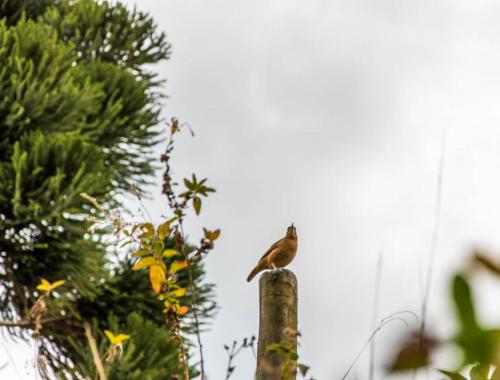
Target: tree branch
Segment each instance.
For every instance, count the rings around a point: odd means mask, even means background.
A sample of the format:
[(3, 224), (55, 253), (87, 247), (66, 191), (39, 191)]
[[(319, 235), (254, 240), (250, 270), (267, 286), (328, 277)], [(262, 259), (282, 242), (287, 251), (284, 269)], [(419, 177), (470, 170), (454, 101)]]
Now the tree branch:
[[(36, 325), (36, 321), (32, 320), (10, 321), (6, 321), (0, 320), (0, 327), (13, 327), (30, 328), (35, 326)], [(49, 324), (51, 323), (58, 322), (67, 318), (67, 317), (63, 316), (60, 316), (56, 317), (51, 317), (39, 320), (41, 324)]]
[(99, 374), (99, 380), (107, 380), (107, 376), (105, 371), (104, 366), (100, 357), (96, 342), (92, 335), (90, 324), (85, 320), (84, 325), (85, 332), (90, 345), (91, 351), (93, 357), (94, 363), (96, 366), (97, 373)]

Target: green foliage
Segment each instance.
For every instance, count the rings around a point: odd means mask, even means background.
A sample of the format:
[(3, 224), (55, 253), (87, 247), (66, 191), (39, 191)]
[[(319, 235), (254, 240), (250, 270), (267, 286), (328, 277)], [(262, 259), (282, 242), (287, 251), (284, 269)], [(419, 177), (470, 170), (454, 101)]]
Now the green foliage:
[(449, 377), (450, 379), (455, 380), (467, 380), (467, 378), (462, 375), (458, 373), (453, 372), (444, 370), (440, 370), (438, 371), (445, 375)]
[(72, 66), (76, 55), (71, 46), (58, 41), (57, 34), (49, 26), (21, 19), (19, 23), (8, 28), (4, 20), (0, 21), (0, 131), (0, 160), (5, 161), (12, 153), (12, 146), (26, 132), (38, 130), (48, 133), (75, 133), (84, 125), (87, 115), (99, 105), (99, 100), (103, 93), (89, 81), (76, 78), (77, 68)]
[(207, 197), (209, 192), (215, 192), (215, 189), (206, 186), (205, 184), (207, 180), (206, 178), (200, 181), (197, 180), (197, 179), (194, 173), (191, 180), (184, 179), (184, 183), (187, 189), (187, 190), (180, 195), (180, 196), (184, 198), (186, 202), (192, 199), (193, 207), (197, 215), (199, 215), (201, 211), (202, 201), (200, 196)]
[(16, 23), (20, 19), (22, 15), (29, 19), (34, 19), (45, 12), (48, 7), (55, 4), (58, 0), (3, 0), (0, 4), (0, 17), (5, 19), (8, 25), (12, 25)]
[(458, 273), (453, 276), (451, 283), (451, 294), (456, 313), (458, 332), (449, 341), (441, 342), (431, 337), (423, 337), (421, 332), (413, 337), (414, 339), (406, 342), (400, 347), (398, 355), (395, 361), (396, 365), (390, 366), (390, 371), (414, 369), (428, 366), (434, 349), (443, 343), (452, 343), (462, 351), (463, 355), (462, 361), (458, 366), (458, 371), (438, 370), (452, 380), (468, 380), (459, 371), (465, 367), (472, 364), (469, 375), (471, 380), (500, 380), (500, 373), (496, 368), (490, 376), (490, 370), (492, 366), (499, 368), (500, 348), (500, 329), (485, 328), (478, 320), (475, 305), (473, 289), (471, 285), (471, 276), (479, 266), (485, 269), (496, 276), (500, 275), (499, 265), (484, 254), (475, 252), (469, 266), (464, 273)]
[(453, 294), (458, 318), (461, 328), (455, 340), (458, 345), (462, 348), (464, 355), (464, 364), (477, 362), (482, 363), (490, 363), (494, 362), (498, 348), (499, 343), (498, 339), (499, 337), (498, 330), (491, 330), (482, 328), (476, 321), (474, 306), (471, 289), (469, 284), (465, 277), (459, 274), (455, 276), (453, 283)]
[(165, 33), (157, 33), (157, 27), (149, 15), (136, 9), (130, 10), (119, 3), (98, 2), (94, 0), (81, 0), (76, 2), (64, 1), (58, 1), (56, 6), (49, 9), (43, 16), (43, 20), (56, 30), (63, 41), (74, 43), (80, 60), (110, 62), (124, 68), (134, 69), (144, 73), (142, 66), (146, 64), (154, 63), (169, 57), (170, 46), (167, 42)]
[(295, 348), (297, 344), (297, 337), (300, 336), (300, 333), (289, 328), (286, 328), (283, 333), (284, 337), (281, 342), (269, 344), (266, 348), (266, 350), (280, 356), (282, 361), (281, 377), (284, 379), (295, 378), (298, 369), (303, 378), (305, 378), (310, 368), (310, 367), (302, 363), (297, 363), (299, 356)]
[[(124, 354), (109, 366), (109, 379), (155, 379), (166, 378), (178, 373), (178, 342), (172, 340), (162, 312), (164, 306), (153, 291), (148, 277), (132, 269), (131, 260), (113, 254), (105, 242), (106, 232), (87, 233), (91, 224), (85, 217), (94, 210), (79, 194), (88, 192), (106, 207), (115, 207), (117, 196), (129, 190), (132, 184), (142, 185), (150, 182), (154, 169), (152, 151), (159, 138), (160, 81), (143, 66), (168, 58), (170, 46), (149, 15), (112, 2), (89, 0), (5, 0), (0, 6), (0, 263), (0, 316), (13, 321), (24, 319), (40, 299), (43, 288), (36, 289), (43, 277), (50, 284), (65, 279), (65, 285), (53, 291), (55, 296), (44, 299), (47, 307), (46, 318), (59, 318), (58, 323), (45, 323), (40, 331), (41, 349), (53, 371), (61, 378), (73, 378), (82, 374), (94, 377), (95, 366), (83, 330), (83, 320), (93, 321), (95, 333), (103, 356), (111, 343), (102, 333), (106, 329), (131, 335), (130, 341), (123, 342)], [(203, 267), (197, 264), (192, 270), (200, 324), (205, 324), (214, 311), (213, 286), (205, 282)], [(191, 333), (195, 327), (191, 309), (185, 316), (184, 332)], [(180, 270), (176, 275), (179, 288), (188, 288), (187, 275)], [(28, 330), (9, 328), (11, 334), (28, 338)], [(178, 294), (185, 304), (191, 295), (189, 290), (184, 295)]]
[[(123, 352), (112, 362), (107, 362), (106, 367), (109, 380), (153, 380), (169, 378), (173, 375), (172, 370), (177, 367), (178, 362), (176, 344), (172, 342), (172, 337), (166, 329), (159, 329), (157, 324), (146, 319), (137, 312), (132, 312), (124, 320), (113, 315), (109, 315), (106, 325), (113, 331), (125, 331), (130, 332), (130, 340), (123, 342)], [(94, 379), (95, 373), (93, 359), (86, 341), (70, 339), (71, 344), (79, 359), (76, 365), (80, 373)], [(101, 357), (105, 358), (109, 347), (109, 341), (100, 328), (97, 319), (93, 331), (99, 332), (96, 337)], [(58, 375), (64, 378), (66, 374), (61, 370)]]
[(452, 291), (453, 289), (453, 300), (454, 298), (458, 318), (459, 318), (461, 329), (464, 333), (475, 333), (479, 328), (476, 318), (475, 313), (470, 286), (463, 275), (458, 274), (454, 277)]
[[(499, 376), (496, 369), (493, 372), (491, 376), (489, 375), (490, 371), (490, 366), (482, 364), (475, 364), (471, 369), (469, 374), (470, 376), (470, 380), (498, 380)], [(452, 380), (467, 380), (467, 378), (459, 373), (455, 372), (448, 371), (442, 370), (438, 370)]]

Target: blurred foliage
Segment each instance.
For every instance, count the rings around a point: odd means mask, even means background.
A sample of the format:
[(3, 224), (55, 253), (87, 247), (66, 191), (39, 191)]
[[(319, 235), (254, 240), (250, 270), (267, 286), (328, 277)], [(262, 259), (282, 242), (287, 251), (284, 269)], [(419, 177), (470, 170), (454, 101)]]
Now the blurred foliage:
[[(162, 379), (178, 373), (178, 349), (162, 313), (164, 306), (155, 293), (147, 276), (132, 270), (132, 259), (117, 255), (106, 245), (107, 231), (87, 232), (91, 224), (86, 218), (93, 208), (79, 194), (87, 192), (108, 208), (117, 207), (117, 196), (129, 191), (132, 185), (143, 186), (151, 182), (154, 167), (153, 147), (159, 140), (160, 81), (155, 73), (146, 68), (169, 57), (170, 46), (149, 15), (115, 2), (88, 0), (4, 0), (0, 5), (0, 315), (5, 321), (24, 321), (43, 296), (44, 318), (59, 318), (56, 323), (44, 323), (40, 331), (40, 355), (59, 378), (74, 378), (81, 375), (94, 376), (95, 367), (83, 329), (83, 320), (91, 321), (103, 357), (110, 343), (103, 330), (128, 334), (132, 337), (124, 343), (119, 366), (115, 361), (109, 368), (109, 379)], [(213, 286), (205, 282), (202, 264), (191, 269), (201, 325), (206, 324), (215, 311)], [(194, 329), (193, 315), (190, 310), (185, 316), (184, 332), (189, 335)], [(29, 331), (19, 327), (7, 327), (12, 336), (29, 337)], [(187, 276), (181, 271), (176, 275), (179, 287), (189, 288)], [(46, 287), (63, 280), (65, 284), (52, 291), (52, 297), (44, 297)], [(188, 290), (183, 297), (191, 297)]]
[[(300, 373), (302, 378), (306, 379), (307, 373), (311, 370), (309, 366), (303, 363), (298, 363), (299, 356), (296, 350), (297, 343), (297, 339), (301, 336), (300, 332), (290, 328), (285, 328), (283, 332), (283, 339), (278, 343), (269, 344), (265, 349), (269, 352), (279, 356), (282, 362), (281, 367), (281, 379), (295, 379), (298, 371)], [(311, 376), (308, 380), (314, 380)]]
[[(130, 338), (123, 346), (123, 351), (120, 357), (107, 365), (107, 375), (109, 380), (148, 380), (167, 379), (171, 377), (173, 368), (177, 368), (178, 362), (176, 344), (171, 341), (170, 335), (166, 329), (159, 329), (156, 323), (148, 320), (135, 311), (130, 313), (126, 318), (122, 319), (110, 314), (105, 322), (111, 331), (126, 331), (130, 334)], [(79, 373), (90, 378), (95, 378), (94, 360), (91, 353), (86, 345), (73, 338), (69, 338), (69, 342), (72, 348), (77, 354), (79, 359), (76, 363), (77, 369)], [(94, 331), (99, 332), (96, 337), (100, 353), (103, 357), (109, 346), (109, 339), (95, 322)]]
[[(465, 271), (457, 273), (451, 279), (451, 297), (455, 310), (457, 332), (450, 338), (437, 340), (439, 339), (425, 335), (421, 331), (412, 335), (412, 339), (405, 339), (399, 349), (398, 353), (389, 368), (390, 372), (405, 370), (413, 370), (431, 365), (434, 351), (441, 346), (452, 344), (462, 352), (462, 359), (455, 370), (438, 369), (451, 380), (500, 380), (500, 335), (500, 328), (487, 328), (479, 322), (475, 305), (473, 287), (473, 278), (479, 274), (483, 275), (487, 273), (500, 276), (500, 264), (483, 252), (477, 251), (472, 255)], [(472, 366), (466, 378), (463, 373), (467, 366)]]

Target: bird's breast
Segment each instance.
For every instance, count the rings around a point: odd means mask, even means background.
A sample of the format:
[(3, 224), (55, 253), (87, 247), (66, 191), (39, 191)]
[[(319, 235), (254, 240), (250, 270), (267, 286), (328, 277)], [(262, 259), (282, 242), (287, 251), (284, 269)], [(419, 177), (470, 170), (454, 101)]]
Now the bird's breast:
[(284, 241), (280, 246), (276, 248), (269, 254), (268, 261), (269, 267), (272, 264), (277, 267), (283, 267), (289, 264), (294, 258), (296, 254), (297, 248), (297, 244), (296, 240), (294, 241)]

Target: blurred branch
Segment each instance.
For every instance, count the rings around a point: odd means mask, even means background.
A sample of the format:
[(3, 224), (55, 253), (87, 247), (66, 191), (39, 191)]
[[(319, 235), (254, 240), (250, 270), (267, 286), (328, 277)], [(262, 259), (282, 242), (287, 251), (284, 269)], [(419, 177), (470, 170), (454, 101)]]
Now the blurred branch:
[[(376, 273), (375, 284), (375, 293), (373, 306), (372, 325), (372, 330), (375, 330), (377, 326), (378, 311), (380, 295), (380, 288), (382, 268), (383, 254), (381, 250), (378, 257)], [(375, 371), (375, 339), (372, 339), (370, 346), (369, 372), (369, 380), (373, 380)]]
[(430, 295), (430, 291), (432, 286), (432, 280), (435, 260), (437, 248), (439, 232), (439, 226), (441, 210), (441, 206), (443, 187), (444, 167), (445, 163), (446, 143), (446, 130), (444, 127), (442, 131), (441, 146), (436, 189), (436, 193), (434, 215), (434, 223), (432, 235), (431, 249), (429, 259), (425, 281), (425, 286), (424, 295), (422, 300), (420, 322), (420, 334), (423, 340), (425, 335), (427, 312)]
[(228, 345), (224, 345), (224, 349), (228, 356), (228, 363), (225, 380), (229, 380), (232, 374), (234, 373), (235, 367), (232, 362), (233, 360), (243, 348), (251, 348), (255, 358), (254, 344), (256, 339), (255, 336), (251, 336), (251, 339), (244, 338), (240, 346), (238, 346), (237, 341), (233, 341), (231, 349)]
[[(13, 327), (30, 328), (35, 326), (36, 325), (36, 321), (31, 320), (11, 321), (4, 321), (0, 320), (0, 327)], [(63, 316), (57, 316), (59, 317), (54, 317), (46, 318), (39, 321), (43, 324), (48, 324), (58, 322), (67, 319), (67, 317)]]
[(485, 253), (481, 251), (477, 250), (473, 252), (473, 259), (475, 262), (480, 264), (494, 274), (499, 275), (500, 275), (500, 263), (496, 262)]
[(96, 342), (93, 336), (92, 335), (90, 324), (86, 321), (85, 320), (84, 325), (85, 333), (89, 342), (94, 362), (96, 366), (96, 369), (99, 375), (100, 380), (107, 380), (107, 378), (102, 361), (100, 357)]

